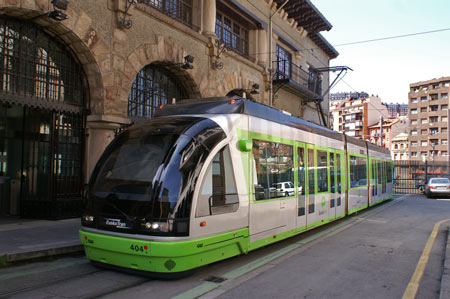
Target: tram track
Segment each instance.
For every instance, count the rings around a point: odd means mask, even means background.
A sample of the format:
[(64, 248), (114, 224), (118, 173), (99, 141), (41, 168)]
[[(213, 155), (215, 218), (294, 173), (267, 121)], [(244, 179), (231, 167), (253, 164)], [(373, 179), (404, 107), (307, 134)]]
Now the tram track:
[(10, 296), (15, 295), (26, 292), (39, 289), (45, 287), (53, 285), (59, 283), (68, 281), (88, 275), (95, 274), (99, 272), (105, 271), (107, 270), (101, 269), (97, 269), (95, 270), (75, 275), (71, 275), (70, 277), (67, 277), (56, 279), (49, 281), (33, 285), (22, 288), (15, 289), (0, 293), (0, 298), (6, 298)]

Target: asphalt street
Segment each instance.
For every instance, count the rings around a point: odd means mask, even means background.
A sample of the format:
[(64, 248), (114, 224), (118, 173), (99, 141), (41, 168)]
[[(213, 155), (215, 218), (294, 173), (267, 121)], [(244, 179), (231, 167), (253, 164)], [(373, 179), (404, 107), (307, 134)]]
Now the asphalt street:
[[(357, 298), (401, 298), (413, 279), (413, 275), (422, 265), (423, 271), (415, 294), (415, 298), (439, 298), (449, 222), (445, 222), (437, 228), (435, 238), (430, 238), (436, 223), (450, 218), (450, 200), (427, 199), (420, 195), (401, 197), (353, 216), (244, 255), (204, 267), (191, 276), (177, 280), (154, 280), (144, 277), (97, 268), (88, 262), (84, 256), (67, 257), (19, 265), (0, 269), (0, 297), (23, 298), (166, 298)], [(426, 263), (419, 263), (426, 247), (430, 241), (432, 245)]]

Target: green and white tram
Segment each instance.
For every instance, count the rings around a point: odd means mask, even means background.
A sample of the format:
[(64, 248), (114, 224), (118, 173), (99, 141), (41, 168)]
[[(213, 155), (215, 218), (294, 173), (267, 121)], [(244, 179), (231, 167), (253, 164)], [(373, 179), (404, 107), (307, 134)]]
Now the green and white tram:
[(82, 227), (79, 232), (87, 257), (99, 265), (146, 271), (161, 276), (183, 274), (200, 266), (241, 254), (278, 241), (351, 214), (385, 200), (391, 199), (393, 194), (392, 165), (388, 151), (373, 145), (291, 116), (279, 110), (241, 98), (215, 98), (162, 107), (154, 119), (131, 127), (119, 135), (107, 148), (94, 169), (89, 186), (87, 206), (82, 218)]

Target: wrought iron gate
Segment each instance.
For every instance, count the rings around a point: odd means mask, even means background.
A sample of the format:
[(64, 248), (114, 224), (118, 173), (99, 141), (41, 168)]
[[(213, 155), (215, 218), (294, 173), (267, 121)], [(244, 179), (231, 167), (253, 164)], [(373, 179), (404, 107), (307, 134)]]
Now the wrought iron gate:
[(448, 162), (440, 162), (428, 161), (424, 162), (420, 161), (395, 161), (394, 176), (394, 187), (396, 193), (413, 194), (421, 194), (425, 185), (429, 178), (434, 177), (450, 177), (450, 168)]
[(87, 91), (83, 69), (67, 46), (45, 32), (34, 24), (1, 16), (0, 21), (0, 150), (2, 157), (0, 175), (9, 186), (1, 196), (0, 207), (0, 214), (11, 214), (26, 217), (54, 219), (78, 216), (82, 208), (81, 189), (83, 180), (82, 172), (85, 117), (83, 113)]

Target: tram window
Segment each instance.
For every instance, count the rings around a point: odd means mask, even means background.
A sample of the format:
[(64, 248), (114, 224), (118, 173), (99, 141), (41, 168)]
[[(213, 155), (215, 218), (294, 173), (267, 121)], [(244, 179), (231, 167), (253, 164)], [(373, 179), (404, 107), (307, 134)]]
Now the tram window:
[(237, 211), (239, 206), (239, 202), (231, 161), (228, 145), (216, 154), (208, 167), (202, 183), (196, 209), (196, 217), (230, 213)]
[(305, 209), (306, 205), (305, 200), (306, 189), (305, 174), (305, 152), (304, 148), (300, 147), (298, 149), (298, 188), (299, 193), (298, 206), (298, 216), (302, 216), (305, 215)]
[(351, 188), (363, 186), (367, 186), (367, 177), (366, 158), (362, 157), (352, 156), (350, 156), (350, 175), (351, 179), (350, 182), (350, 186)]
[(315, 174), (314, 159), (314, 150), (312, 149), (308, 149), (308, 183), (309, 189), (308, 187), (309, 194), (309, 198), (308, 213), (314, 213), (315, 209), (315, 195), (314, 197), (315, 191), (315, 179), (314, 172)]
[(382, 184), (382, 173), (381, 162), (379, 161), (377, 161), (378, 178), (377, 182), (378, 184)]
[[(337, 165), (336, 163), (337, 171), (337, 185), (338, 193), (340, 193), (342, 192), (341, 189), (342, 182), (340, 181), (342, 180), (341, 173), (341, 155), (339, 154), (336, 155), (336, 159)], [(339, 202), (341, 201), (338, 201), (338, 206), (340, 205)]]
[(327, 159), (328, 153), (325, 151), (318, 150), (317, 153), (318, 161), (317, 165), (318, 185), (318, 192), (327, 192), (328, 190), (328, 168)]
[(254, 139), (252, 148), (254, 167), (254, 184), (255, 200), (261, 200), (279, 197), (283, 197), (287, 194), (286, 190), (274, 187), (278, 183), (285, 182), (293, 185), (294, 179), (293, 146), (279, 143)]
[(330, 183), (331, 193), (335, 193), (335, 162), (334, 158), (335, 154), (334, 153), (330, 153)]
[(387, 183), (392, 183), (393, 181), (392, 170), (392, 166), (390, 162), (387, 162)]

